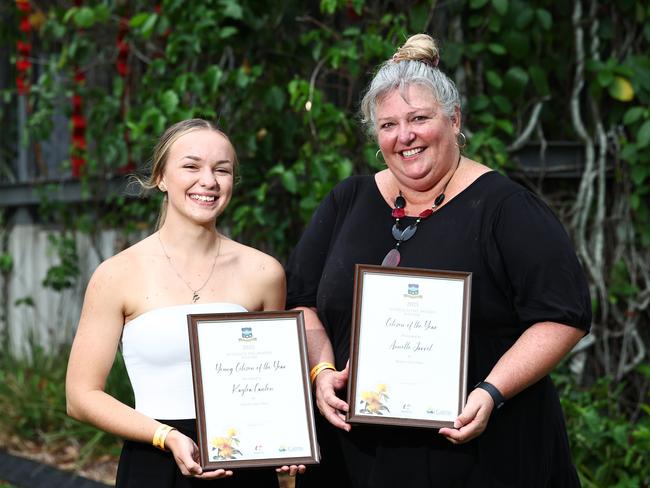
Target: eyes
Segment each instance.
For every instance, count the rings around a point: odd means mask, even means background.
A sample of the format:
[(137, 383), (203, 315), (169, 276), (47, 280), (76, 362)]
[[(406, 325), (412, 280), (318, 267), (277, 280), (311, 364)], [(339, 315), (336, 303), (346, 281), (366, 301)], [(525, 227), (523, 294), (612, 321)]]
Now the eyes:
[[(425, 123), (433, 117), (428, 115), (417, 114), (412, 116), (408, 119), (408, 123), (418, 124)], [(394, 121), (387, 121), (380, 124), (380, 130), (389, 130), (397, 126), (397, 123)]]
[[(226, 164), (221, 163), (217, 165), (212, 168), (212, 172), (217, 175), (223, 176), (232, 175), (233, 171), (232, 167), (230, 163)], [(190, 162), (183, 164), (182, 168), (191, 171), (198, 171), (203, 167), (199, 164), (194, 162)]]

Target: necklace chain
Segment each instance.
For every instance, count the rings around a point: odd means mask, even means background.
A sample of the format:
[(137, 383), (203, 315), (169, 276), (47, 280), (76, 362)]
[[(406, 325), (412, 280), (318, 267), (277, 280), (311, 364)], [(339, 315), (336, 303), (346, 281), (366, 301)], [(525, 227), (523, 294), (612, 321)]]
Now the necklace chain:
[(186, 281), (176, 268), (173, 263), (171, 258), (166, 251), (166, 250), (160, 235), (160, 230), (157, 234), (162, 250), (169, 263), (171, 267), (178, 277), (187, 287), (192, 293), (192, 303), (196, 303), (200, 298), (199, 292), (205, 287), (212, 276), (214, 271), (217, 259), (220, 253), (221, 242), (221, 238), (218, 238), (218, 243), (217, 252), (214, 257), (211, 269), (209, 275), (200, 287), (195, 290), (188, 281)]
[(400, 219), (406, 216), (405, 210), (406, 202), (400, 189), (399, 194), (395, 199), (395, 207), (390, 214), (395, 218), (395, 222), (391, 229), (392, 235), (396, 242), (395, 247), (387, 253), (382, 262), (382, 266), (398, 266), (401, 258), (399, 250), (400, 245), (414, 236), (421, 221), (426, 219), (438, 209), (443, 204), (445, 197), (445, 192), (448, 185), (453, 178), (461, 162), (461, 154), (459, 154), (458, 160), (455, 168), (448, 180), (445, 183), (440, 193), (435, 199), (431, 207), (426, 209), (419, 214), (415, 222), (402, 229), (399, 225)]

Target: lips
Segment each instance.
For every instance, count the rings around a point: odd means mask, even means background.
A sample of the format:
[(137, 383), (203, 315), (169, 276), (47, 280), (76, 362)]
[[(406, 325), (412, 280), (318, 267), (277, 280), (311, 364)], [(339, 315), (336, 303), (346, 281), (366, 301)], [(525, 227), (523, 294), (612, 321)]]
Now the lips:
[(414, 148), (402, 151), (400, 153), (403, 157), (408, 158), (420, 153), (420, 152), (424, 151), (425, 148), (421, 147), (416, 147), (418, 148)]
[(191, 194), (189, 195), (190, 199), (191, 199), (201, 203), (213, 203), (216, 199), (217, 198), (213, 195), (205, 195), (195, 194)]

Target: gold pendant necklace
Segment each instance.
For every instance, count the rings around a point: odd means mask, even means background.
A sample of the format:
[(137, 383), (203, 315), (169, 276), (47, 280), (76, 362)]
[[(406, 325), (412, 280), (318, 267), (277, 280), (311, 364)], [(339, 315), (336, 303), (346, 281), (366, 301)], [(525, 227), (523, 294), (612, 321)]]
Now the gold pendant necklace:
[(218, 257), (220, 252), (221, 242), (221, 238), (218, 238), (218, 243), (217, 252), (214, 258), (212, 266), (210, 272), (208, 276), (202, 285), (198, 289), (193, 289), (189, 282), (185, 280), (175, 267), (172, 262), (171, 257), (167, 253), (165, 247), (163, 243), (160, 235), (160, 231), (158, 231), (157, 235), (163, 252), (169, 263), (171, 267), (179, 278), (188, 288), (192, 293), (192, 303), (196, 303), (201, 298), (199, 293), (206, 285), (210, 279), (215, 269), (216, 261)]

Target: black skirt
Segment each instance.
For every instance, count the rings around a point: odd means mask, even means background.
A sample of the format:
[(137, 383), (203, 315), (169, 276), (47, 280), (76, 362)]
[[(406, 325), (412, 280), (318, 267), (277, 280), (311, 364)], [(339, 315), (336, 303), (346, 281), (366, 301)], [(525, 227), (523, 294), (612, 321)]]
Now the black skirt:
[[(274, 469), (267, 468), (261, 469), (246, 469), (234, 470), (233, 475), (228, 478), (213, 480), (203, 480), (184, 476), (180, 471), (171, 452), (160, 450), (149, 444), (127, 440), (124, 444), (119, 461), (116, 482), (116, 488), (140, 488), (145, 487), (168, 488), (203, 488), (214, 487), (233, 488), (237, 487), (246, 488), (279, 488), (277, 475)], [(195, 419), (187, 420), (165, 420), (161, 422), (176, 428), (182, 433), (197, 441)]]

